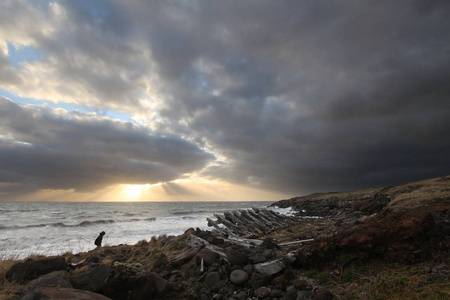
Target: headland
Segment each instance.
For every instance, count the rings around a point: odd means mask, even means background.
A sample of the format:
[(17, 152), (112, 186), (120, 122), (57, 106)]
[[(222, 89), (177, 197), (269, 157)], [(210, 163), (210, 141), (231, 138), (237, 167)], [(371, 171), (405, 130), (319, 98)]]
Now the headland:
[(134, 245), (106, 246), (82, 253), (68, 253), (55, 257), (33, 257), (19, 261), (5, 260), (0, 263), (0, 299), (7, 299), (258, 299), (450, 299), (450, 175), (399, 186), (382, 187), (350, 192), (322, 193), (282, 200), (272, 205), (279, 207), (292, 207), (296, 213), (291, 216), (284, 216), (265, 209), (226, 212), (206, 221), (212, 230), (190, 229), (180, 236), (163, 236), (141, 241)]

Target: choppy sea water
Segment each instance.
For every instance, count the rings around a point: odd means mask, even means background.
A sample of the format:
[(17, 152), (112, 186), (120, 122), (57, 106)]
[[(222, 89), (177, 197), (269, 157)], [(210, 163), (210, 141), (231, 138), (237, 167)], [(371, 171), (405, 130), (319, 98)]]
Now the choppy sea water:
[(178, 235), (190, 228), (208, 229), (206, 217), (213, 218), (213, 214), (229, 210), (244, 209), (249, 209), (253, 207), (266, 207), (273, 202), (151, 202), (107, 203), (4, 203), (0, 203), (0, 259), (13, 258), (24, 258), (32, 254), (57, 255), (67, 252), (77, 253), (91, 250), (95, 248), (94, 241), (100, 232), (105, 230), (106, 234), (103, 239), (103, 245), (134, 244), (141, 240), (150, 240), (152, 236), (169, 235)]

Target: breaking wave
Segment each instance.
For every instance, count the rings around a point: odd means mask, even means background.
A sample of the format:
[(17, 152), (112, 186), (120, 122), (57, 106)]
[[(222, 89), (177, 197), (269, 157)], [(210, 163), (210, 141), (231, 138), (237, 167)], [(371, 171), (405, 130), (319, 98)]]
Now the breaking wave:
[(172, 212), (172, 215), (182, 216), (194, 214), (204, 213), (208, 213), (209, 211), (200, 210), (198, 211), (184, 211), (176, 212)]
[(0, 230), (7, 230), (24, 229), (31, 228), (54, 227), (85, 227), (92, 226), (100, 224), (123, 223), (128, 222), (151, 221), (155, 221), (157, 219), (153, 217), (149, 218), (137, 219), (122, 220), (120, 221), (112, 220), (103, 220), (85, 221), (75, 224), (67, 224), (60, 222), (54, 223), (36, 224), (24, 225), (4, 226), (0, 226)]

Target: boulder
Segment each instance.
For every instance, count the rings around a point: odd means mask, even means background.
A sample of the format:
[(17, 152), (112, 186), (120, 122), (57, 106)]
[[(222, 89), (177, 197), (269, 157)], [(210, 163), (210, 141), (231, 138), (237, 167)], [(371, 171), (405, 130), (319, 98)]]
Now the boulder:
[(54, 257), (41, 260), (26, 260), (28, 261), (18, 263), (12, 266), (5, 275), (9, 281), (14, 280), (21, 282), (29, 280), (34, 279), (42, 275), (44, 275), (54, 271), (66, 270), (68, 266), (63, 257)]
[(254, 289), (260, 288), (260, 287), (268, 285), (272, 280), (273, 279), (269, 276), (267, 276), (254, 272), (253, 272), (250, 278), (249, 282), (250, 286)]
[(294, 264), (297, 258), (296, 256), (296, 252), (294, 251), (292, 252), (290, 252), (283, 256), (283, 259), (285, 263), (289, 265)]
[(21, 298), (21, 300), (52, 300), (71, 299), (94, 300), (109, 300), (111, 299), (102, 295), (90, 292), (73, 289), (68, 288), (48, 287), (40, 288), (36, 290), (27, 294), (25, 297)]
[(230, 275), (230, 280), (233, 284), (237, 285), (241, 285), (246, 283), (249, 277), (248, 273), (243, 270), (238, 269), (233, 271), (232, 271)]
[(311, 299), (311, 291), (309, 290), (302, 290), (297, 293), (297, 300), (306, 300)]
[(273, 289), (272, 291), (271, 289), (270, 297), (275, 298), (281, 298), (284, 294), (282, 290), (278, 289)]
[(234, 294), (232, 299), (244, 300), (249, 299), (248, 294), (246, 291), (241, 291)]
[(314, 294), (314, 299), (321, 300), (332, 300), (334, 297), (332, 293), (328, 290), (323, 288), (319, 288), (321, 289), (316, 290)]
[(240, 251), (232, 249), (229, 249), (226, 254), (227, 259), (231, 266), (238, 265), (242, 266), (246, 265), (248, 260), (248, 256), (244, 253)]
[(269, 297), (271, 294), (271, 289), (266, 287), (261, 287), (257, 289), (256, 289), (254, 293), (255, 293), (255, 296), (261, 299), (264, 298)]
[(110, 274), (111, 269), (110, 265), (103, 264), (98, 266), (94, 267), (86, 273), (81, 273), (77, 275), (72, 277), (70, 281), (73, 287), (77, 289), (94, 292), (100, 292), (104, 286)]
[(219, 283), (221, 279), (220, 276), (221, 275), (217, 272), (209, 272), (205, 277), (204, 281), (208, 287), (211, 287)]
[(253, 262), (256, 263), (262, 263), (266, 261), (266, 255), (265, 257), (264, 253), (259, 252), (255, 254), (253, 258)]
[(276, 260), (264, 263), (256, 264), (254, 266), (254, 270), (265, 276), (271, 276), (281, 272), (282, 271), (286, 268), (285, 264), (281, 261), (283, 260), (277, 259), (279, 260)]
[(22, 292), (25, 295), (39, 288), (48, 287), (73, 288), (69, 281), (70, 277), (69, 273), (66, 271), (55, 271), (48, 274), (39, 277), (33, 280), (23, 287)]
[(266, 247), (268, 249), (277, 249), (279, 248), (274, 239), (270, 237), (268, 237), (263, 240), (262, 246)]
[(297, 298), (297, 292), (294, 290), (290, 290), (285, 293), (281, 299), (284, 300), (296, 300)]
[(125, 263), (115, 262), (111, 268), (111, 272), (105, 286), (104, 291), (105, 295), (115, 299), (127, 299), (131, 300), (136, 299), (151, 299), (160, 298), (170, 291), (171, 287), (167, 281), (154, 273), (146, 272), (141, 264), (137, 263)]
[(134, 282), (130, 291), (129, 295), (127, 299), (130, 300), (153, 299), (158, 299), (162, 297), (168, 293), (171, 289), (169, 282), (164, 279), (153, 273), (149, 273)]
[(243, 270), (249, 275), (251, 275), (253, 271), (253, 266), (251, 265), (247, 265), (243, 267)]
[(298, 276), (293, 282), (294, 287), (298, 290), (313, 290), (315, 286), (314, 282), (315, 281), (311, 279), (306, 277)]
[(219, 257), (219, 254), (209, 248), (203, 248), (196, 256), (196, 260), (197, 264), (200, 264), (201, 260), (202, 258), (204, 262), (204, 263), (208, 265), (212, 265)]

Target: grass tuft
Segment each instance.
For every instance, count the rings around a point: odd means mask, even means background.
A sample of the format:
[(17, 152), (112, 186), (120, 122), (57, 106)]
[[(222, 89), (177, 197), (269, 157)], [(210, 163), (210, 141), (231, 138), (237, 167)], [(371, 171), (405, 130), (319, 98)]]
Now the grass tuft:
[(13, 281), (13, 282), (8, 281), (5, 276), (8, 270), (16, 263), (17, 263), (17, 260), (11, 259), (7, 259), (5, 260), (0, 260), (0, 299), (17, 298), (18, 295), (22, 287), (22, 285), (18, 283)]

